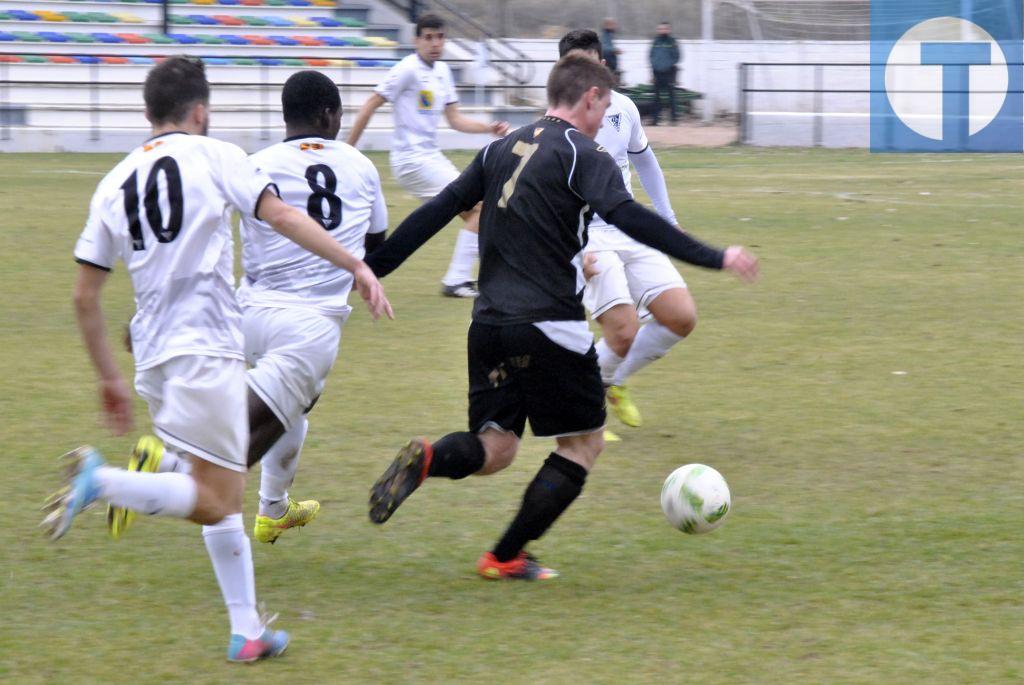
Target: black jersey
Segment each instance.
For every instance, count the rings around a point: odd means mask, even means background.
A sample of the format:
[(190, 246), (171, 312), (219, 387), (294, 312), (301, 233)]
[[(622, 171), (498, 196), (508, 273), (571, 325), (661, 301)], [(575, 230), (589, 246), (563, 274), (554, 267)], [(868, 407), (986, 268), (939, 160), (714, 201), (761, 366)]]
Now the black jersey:
[(479, 241), (480, 249), (479, 293), (473, 312), (474, 321), (495, 325), (584, 319), (582, 254), (587, 241), (587, 226), (594, 212), (607, 217), (616, 207), (633, 199), (624, 186), (620, 169), (605, 150), (566, 121), (548, 115), (485, 147), (449, 189), (468, 205), (483, 199)]

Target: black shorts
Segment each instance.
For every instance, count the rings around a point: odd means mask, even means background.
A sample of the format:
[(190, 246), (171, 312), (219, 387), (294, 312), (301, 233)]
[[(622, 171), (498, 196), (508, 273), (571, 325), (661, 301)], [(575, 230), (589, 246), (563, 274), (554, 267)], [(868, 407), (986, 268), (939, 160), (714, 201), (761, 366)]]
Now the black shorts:
[(469, 425), (471, 432), (481, 432), (491, 425), (522, 436), (527, 418), (536, 436), (561, 436), (593, 432), (603, 427), (606, 419), (604, 392), (595, 350), (592, 344), (586, 354), (580, 354), (555, 343), (533, 324), (497, 326), (472, 322), (468, 335)]

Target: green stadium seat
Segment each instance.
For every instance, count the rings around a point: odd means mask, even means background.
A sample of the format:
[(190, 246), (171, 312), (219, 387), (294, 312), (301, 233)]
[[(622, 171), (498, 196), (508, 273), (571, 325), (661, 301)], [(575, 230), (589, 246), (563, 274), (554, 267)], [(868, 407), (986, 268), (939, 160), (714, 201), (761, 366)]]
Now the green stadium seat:
[(149, 39), (152, 43), (161, 44), (174, 44), (177, 42), (161, 34), (142, 34), (145, 38)]
[(13, 31), (11, 32), (19, 41), (26, 42), (44, 42), (43, 38), (34, 33), (22, 31)]
[(35, 55), (19, 55), (24, 63), (28, 63), (41, 64), (49, 62), (45, 56)]

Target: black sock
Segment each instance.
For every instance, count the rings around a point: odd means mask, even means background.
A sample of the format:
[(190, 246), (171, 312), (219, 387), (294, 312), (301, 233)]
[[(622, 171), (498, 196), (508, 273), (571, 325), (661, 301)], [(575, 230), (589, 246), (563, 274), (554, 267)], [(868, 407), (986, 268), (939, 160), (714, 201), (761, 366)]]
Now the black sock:
[(458, 432), (446, 435), (434, 442), (432, 446), (433, 453), (428, 476), (446, 477), (452, 479), (462, 479), (478, 471), (483, 467), (485, 460), (485, 450), (482, 442), (476, 434), (468, 432)]
[(580, 465), (552, 452), (524, 493), (521, 508), (505, 533), (493, 550), (494, 557), (500, 562), (508, 561), (516, 557), (528, 542), (540, 538), (582, 491), (588, 472)]

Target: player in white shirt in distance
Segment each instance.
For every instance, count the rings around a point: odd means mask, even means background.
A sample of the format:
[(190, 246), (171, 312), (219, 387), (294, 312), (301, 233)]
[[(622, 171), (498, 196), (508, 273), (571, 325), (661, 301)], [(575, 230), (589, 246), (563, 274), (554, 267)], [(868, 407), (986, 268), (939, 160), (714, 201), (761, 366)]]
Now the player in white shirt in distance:
[[(603, 336), (596, 346), (609, 405), (624, 424), (634, 427), (641, 425), (642, 418), (626, 387), (629, 377), (652, 362), (664, 356), (671, 347), (689, 335), (696, 325), (696, 306), (686, 284), (667, 256), (634, 240), (595, 215), (589, 227), (587, 283), (583, 302), (601, 327)], [(671, 206), (663, 173), (644, 133), (640, 115), (634, 103), (626, 96), (612, 90), (612, 100), (595, 140), (611, 154), (621, 168), (626, 188), (631, 192), (631, 163), (657, 212), (671, 224), (679, 225)], [(559, 57), (576, 51), (603, 63), (600, 39), (593, 30), (573, 30), (559, 41)], [(645, 309), (652, 319), (641, 327), (639, 313)]]
[[(509, 131), (508, 122), (485, 123), (465, 116), (459, 111), (458, 98), (450, 67), (441, 61), (446, 39), (444, 21), (436, 15), (427, 13), (416, 22), (415, 53), (406, 57), (391, 69), (359, 111), (346, 141), (355, 147), (371, 117), (384, 104), (390, 102), (393, 109), (394, 135), (390, 161), (393, 176), (405, 190), (423, 202), (433, 198), (459, 175), (459, 171), (441, 152), (437, 142), (437, 129), (442, 113), (454, 130), (466, 133), (488, 133), (501, 137)], [(478, 239), (480, 206), (460, 215), (465, 224), (458, 236), (450, 265), (442, 281), (442, 294), (454, 297), (477, 297), (473, 268), (479, 254)]]
[(69, 453), (65, 485), (48, 500), (43, 526), (53, 540), (66, 535), (76, 515), (98, 500), (146, 514), (184, 518), (199, 523), (230, 618), (231, 634), (227, 656), (230, 661), (249, 661), (281, 654), (288, 645), (287, 633), (271, 630), (257, 611), (251, 549), (241, 519), (248, 437), (244, 357), (240, 327), (241, 313), (233, 291), (231, 211), (262, 219), (286, 236), (353, 274), (358, 288), (375, 315), (392, 313), (381, 286), (367, 266), (337, 243), (313, 219), (280, 201), (268, 176), (252, 166), (242, 149), (207, 137), (209, 88), (200, 60), (172, 56), (151, 69), (143, 92), (153, 137), (132, 152), (101, 181), (91, 201), (89, 219), (73, 252), (80, 265), (74, 292), (75, 315), (89, 356), (99, 376), (101, 402), (108, 425), (116, 435), (124, 435), (133, 425), (131, 396), (108, 341), (100, 300), (109, 273), (119, 259), (125, 263), (135, 291), (137, 311), (131, 323), (136, 368), (135, 387), (148, 403), (154, 427), (160, 438), (191, 460), (191, 473), (133, 471), (109, 467), (95, 449), (86, 446)]
[[(262, 456), (259, 511), (253, 528), (256, 541), (273, 543), (286, 528), (304, 525), (315, 516), (320, 504), (314, 501), (297, 503), (287, 496), (308, 426), (306, 415), (320, 395), (338, 352), (342, 328), (351, 311), (347, 299), (352, 286), (352, 276), (280, 236), (272, 227), (254, 217), (244, 217), (242, 225), (244, 279), (237, 296), (243, 309), (243, 328), (247, 360), (252, 366), (247, 376), (250, 392), (250, 467)], [(336, 140), (341, 125), (342, 105), (335, 83), (317, 71), (300, 71), (288, 78), (281, 93), (287, 139), (252, 155), (252, 162), (272, 178), (285, 202), (310, 215), (334, 239), (359, 258), (384, 240), (388, 217), (379, 175), (371, 160), (349, 145)]]

